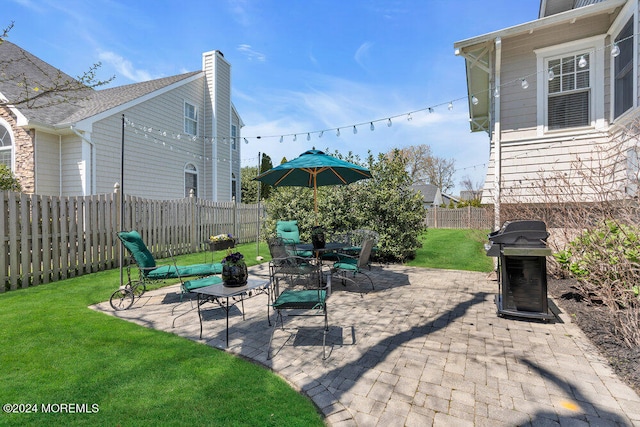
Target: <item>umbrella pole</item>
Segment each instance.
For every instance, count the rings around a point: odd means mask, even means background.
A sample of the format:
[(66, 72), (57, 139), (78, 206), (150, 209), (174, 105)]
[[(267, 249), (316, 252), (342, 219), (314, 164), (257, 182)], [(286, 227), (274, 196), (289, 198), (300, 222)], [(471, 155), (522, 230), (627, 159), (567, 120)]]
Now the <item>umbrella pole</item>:
[(317, 174), (315, 174), (313, 175), (314, 187), (314, 202), (315, 222), (316, 227), (318, 225), (317, 214), (318, 216), (317, 196)]

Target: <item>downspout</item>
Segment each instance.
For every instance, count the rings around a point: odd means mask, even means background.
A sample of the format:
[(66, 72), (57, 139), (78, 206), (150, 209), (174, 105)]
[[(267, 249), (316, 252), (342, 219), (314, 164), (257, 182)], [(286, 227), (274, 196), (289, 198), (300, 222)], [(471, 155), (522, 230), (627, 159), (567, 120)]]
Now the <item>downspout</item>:
[[(500, 98), (494, 95), (494, 116), (495, 120), (494, 125), (494, 198), (494, 224), (495, 230), (499, 230), (501, 225), (500, 214), (501, 177), (501, 138), (500, 115)], [(497, 90), (499, 95), (501, 84), (500, 71), (501, 73), (501, 38), (496, 36), (495, 43), (495, 52), (494, 91)]]
[(94, 181), (95, 183), (94, 176), (94, 167), (95, 163), (94, 161), (95, 151), (93, 142), (85, 137), (84, 135), (80, 133), (76, 130), (74, 125), (71, 125), (70, 128), (73, 132), (83, 140), (87, 142), (90, 146), (91, 151), (90, 156), (91, 165), (90, 166), (90, 172), (88, 175), (90, 182), (88, 186), (90, 194), (95, 194)]
[(63, 184), (62, 163), (62, 135), (59, 135), (59, 197), (62, 197), (63, 188)]

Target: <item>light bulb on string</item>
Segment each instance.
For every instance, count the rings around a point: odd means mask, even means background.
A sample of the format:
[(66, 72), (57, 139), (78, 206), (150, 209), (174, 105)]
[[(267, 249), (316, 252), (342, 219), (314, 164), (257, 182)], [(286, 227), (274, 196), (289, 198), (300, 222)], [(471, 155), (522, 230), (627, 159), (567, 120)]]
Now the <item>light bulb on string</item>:
[(522, 89), (527, 89), (529, 86), (529, 84), (525, 77), (521, 81), (521, 85)]
[(319, 138), (323, 138), (322, 137), (324, 133), (324, 131), (320, 131), (318, 135)]
[(308, 133), (307, 136), (307, 141), (310, 141), (310, 133)]
[(282, 135), (280, 138), (280, 143), (284, 143), (283, 142), (284, 139)]
[(338, 127), (336, 131), (336, 136), (339, 137), (340, 135), (340, 130)]
[(373, 131), (375, 130), (375, 127), (372, 121), (370, 124), (370, 130)]
[(428, 111), (430, 114), (434, 112), (433, 108), (431, 106), (430, 108), (429, 106)]
[(450, 112), (453, 108), (453, 102), (451, 101), (448, 105), (448, 109)]
[(294, 142), (297, 141), (297, 134), (294, 134), (293, 140)]
[(500, 91), (499, 87), (495, 87), (494, 92), (493, 94), (495, 98), (499, 98), (500, 96)]
[(585, 55), (582, 55), (579, 60), (578, 63), (579, 68), (585, 68), (588, 64), (587, 65), (587, 61), (584, 56)]
[(617, 57), (620, 53), (620, 49), (617, 43), (614, 43), (614, 44), (611, 50), (611, 56), (613, 57)]
[(472, 104), (474, 105), (478, 105), (479, 101), (477, 97), (474, 94), (471, 99)]
[(390, 119), (389, 117), (387, 124), (388, 127), (391, 127), (392, 125), (391, 117)]
[(247, 138), (244, 138), (244, 140), (245, 144), (249, 144), (249, 142)]
[(412, 117), (411, 113), (408, 113), (407, 117), (407, 121), (412, 121)]
[(548, 80), (551, 81), (555, 78), (555, 76), (554, 72), (552, 68), (551, 67), (548, 71)]
[(357, 132), (357, 129), (355, 125), (353, 127), (353, 134), (357, 134), (358, 130)]

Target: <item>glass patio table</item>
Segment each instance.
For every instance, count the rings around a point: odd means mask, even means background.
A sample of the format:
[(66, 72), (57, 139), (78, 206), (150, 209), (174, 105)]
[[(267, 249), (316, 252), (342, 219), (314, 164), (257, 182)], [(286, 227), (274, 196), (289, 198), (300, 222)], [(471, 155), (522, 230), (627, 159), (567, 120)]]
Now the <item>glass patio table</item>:
[[(228, 348), (229, 336), (229, 311), (233, 306), (239, 302), (241, 303), (243, 320), (245, 320), (244, 307), (244, 300), (261, 294), (265, 294), (269, 295), (270, 289), (270, 284), (269, 280), (249, 277), (246, 285), (235, 287), (228, 287), (221, 283), (193, 290), (191, 292), (197, 294), (197, 299), (198, 313), (200, 324), (200, 339), (202, 339), (202, 333), (203, 327), (201, 307), (205, 302), (212, 302), (225, 310), (226, 314), (226, 344)], [(267, 317), (269, 325), (271, 327), (269, 305), (267, 302)]]

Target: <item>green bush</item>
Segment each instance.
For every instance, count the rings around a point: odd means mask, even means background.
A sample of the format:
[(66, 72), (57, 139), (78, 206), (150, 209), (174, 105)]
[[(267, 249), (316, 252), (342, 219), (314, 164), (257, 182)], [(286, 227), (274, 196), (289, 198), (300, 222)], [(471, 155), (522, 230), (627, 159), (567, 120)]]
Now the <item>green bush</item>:
[(386, 259), (401, 260), (412, 258), (421, 246), (418, 236), (424, 229), (424, 212), (421, 195), (411, 188), (411, 180), (405, 168), (405, 162), (397, 151), (387, 155), (380, 154), (376, 159), (370, 155), (366, 162), (361, 162), (360, 159), (351, 155), (344, 157), (337, 153), (332, 155), (350, 162), (363, 165), (371, 170), (373, 178), (356, 182), (345, 186), (331, 186), (317, 188), (318, 210), (317, 219), (314, 210), (313, 189), (298, 187), (283, 187), (275, 189), (265, 204), (268, 215), (265, 225), (268, 234), (274, 235), (276, 220), (297, 219), (303, 241), (310, 241), (311, 228), (317, 223), (329, 233), (333, 231), (346, 231), (363, 228), (375, 231), (381, 236), (378, 245), (378, 255)]
[(0, 190), (7, 190), (19, 192), (23, 190), (22, 189), (20, 183), (15, 177), (12, 172), (11, 169), (4, 164), (0, 164)]
[(585, 231), (577, 238), (570, 242), (565, 250), (559, 252), (553, 255), (559, 264), (578, 280), (580, 293), (591, 301), (603, 303), (613, 310), (640, 305), (640, 299), (638, 285), (640, 281), (640, 253), (638, 246), (640, 239), (640, 228), (635, 225), (622, 224), (612, 220), (606, 220), (596, 227)]

